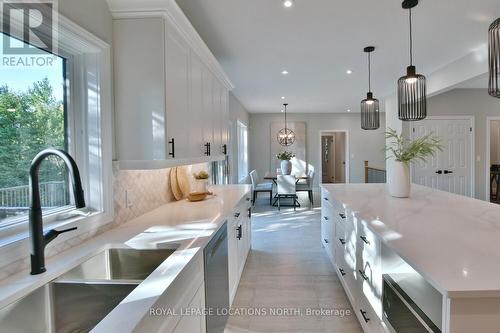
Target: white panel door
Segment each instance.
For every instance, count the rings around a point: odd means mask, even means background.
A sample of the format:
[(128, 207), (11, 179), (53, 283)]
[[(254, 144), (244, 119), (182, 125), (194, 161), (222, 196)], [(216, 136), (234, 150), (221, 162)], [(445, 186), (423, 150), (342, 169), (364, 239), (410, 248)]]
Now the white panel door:
[[(213, 142), (214, 134), (214, 119), (213, 115), (214, 103), (213, 89), (214, 86), (213, 75), (208, 68), (204, 68), (203, 75), (203, 108), (201, 116), (203, 120), (203, 125), (202, 129), (203, 133), (203, 144)], [(203, 153), (205, 153), (205, 149), (203, 146)]]
[(440, 138), (443, 146), (443, 151), (436, 153), (434, 157), (428, 159), (424, 162), (418, 162), (413, 165), (412, 170), (413, 182), (441, 190), (466, 196), (472, 196), (472, 182), (473, 178), (472, 169), (472, 125), (470, 119), (428, 119), (415, 123), (413, 130), (413, 138), (417, 138), (432, 133)]

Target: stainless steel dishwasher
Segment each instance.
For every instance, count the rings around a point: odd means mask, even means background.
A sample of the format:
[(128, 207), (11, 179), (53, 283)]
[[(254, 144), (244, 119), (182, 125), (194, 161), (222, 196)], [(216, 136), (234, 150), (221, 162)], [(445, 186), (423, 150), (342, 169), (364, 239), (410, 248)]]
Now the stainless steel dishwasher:
[(227, 224), (227, 221), (224, 224), (205, 248), (204, 253), (205, 287), (205, 300), (206, 308), (208, 312), (206, 318), (206, 333), (223, 333), (228, 318), (229, 302), (228, 264)]

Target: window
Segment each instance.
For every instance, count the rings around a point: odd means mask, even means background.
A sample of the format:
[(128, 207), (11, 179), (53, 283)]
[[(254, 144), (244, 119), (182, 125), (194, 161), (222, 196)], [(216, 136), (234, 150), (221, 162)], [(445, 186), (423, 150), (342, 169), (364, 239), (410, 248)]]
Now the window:
[(240, 183), (244, 181), (248, 175), (248, 131), (246, 125), (239, 121), (237, 123), (237, 130), (238, 152), (238, 179)]
[[(65, 85), (68, 79), (66, 69), (68, 65), (67, 59), (56, 56), (51, 66), (24, 66), (2, 67), (0, 78), (0, 144), (1, 148), (0, 153), (0, 228), (5, 227), (27, 218), (29, 204), (29, 170), (31, 161), (37, 153), (46, 148), (55, 148), (72, 151), (68, 148), (67, 111), (67, 99)], [(40, 189), (42, 208), (44, 214), (50, 213), (70, 205), (69, 186), (70, 186), (65, 167), (61, 160), (54, 158), (49, 158), (43, 162), (40, 168)], [(1, 38), (10, 39), (10, 43), (23, 43), (6, 35)]]
[[(0, 248), (9, 251), (11, 260), (24, 258), (28, 239), (28, 219), (27, 212), (29, 204), (28, 172), (31, 159), (41, 150), (48, 147), (64, 149), (74, 158), (79, 168), (87, 206), (85, 211), (74, 211), (71, 181), (64, 165), (58, 158), (46, 159), (40, 167), (40, 187), (45, 228), (78, 227), (71, 235), (91, 234), (105, 224), (113, 220), (111, 111), (111, 54), (109, 45), (78, 26), (61, 15), (57, 13), (58, 27), (56, 55), (48, 53), (42, 56), (55, 59), (47, 66), (26, 66), (19, 68), (16, 64), (12, 65), (9, 59), (17, 57), (4, 57), (0, 51)], [(11, 26), (11, 36), (23, 39), (22, 21), (18, 22), (14, 16), (10, 18), (15, 21)], [(18, 39), (11, 38), (0, 31), (0, 38), (5, 36), (18, 45), (26, 45)], [(58, 238), (53, 242), (65, 241)], [(30, 60), (30, 55), (23, 58)]]

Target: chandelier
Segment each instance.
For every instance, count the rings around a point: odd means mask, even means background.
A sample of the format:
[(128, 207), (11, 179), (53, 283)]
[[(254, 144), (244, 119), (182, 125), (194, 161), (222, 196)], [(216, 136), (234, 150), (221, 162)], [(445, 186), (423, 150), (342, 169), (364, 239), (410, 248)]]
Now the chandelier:
[(280, 145), (287, 147), (287, 146), (291, 146), (295, 141), (295, 133), (291, 129), (287, 127), (287, 107), (288, 103), (284, 103), (283, 105), (284, 105), (285, 124), (284, 128), (280, 129), (277, 134), (277, 140)]

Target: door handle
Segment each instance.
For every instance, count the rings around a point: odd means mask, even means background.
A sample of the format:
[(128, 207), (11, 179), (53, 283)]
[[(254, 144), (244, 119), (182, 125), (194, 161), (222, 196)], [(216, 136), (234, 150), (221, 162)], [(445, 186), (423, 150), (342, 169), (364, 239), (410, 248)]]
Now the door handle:
[(450, 174), (454, 172), (450, 170), (444, 170), (444, 174)]
[(434, 173), (438, 174), (442, 174), (444, 172), (442, 170), (438, 170)]

